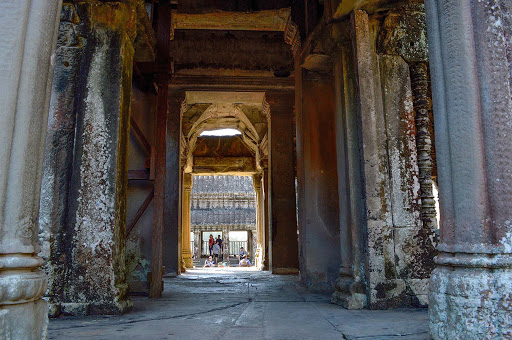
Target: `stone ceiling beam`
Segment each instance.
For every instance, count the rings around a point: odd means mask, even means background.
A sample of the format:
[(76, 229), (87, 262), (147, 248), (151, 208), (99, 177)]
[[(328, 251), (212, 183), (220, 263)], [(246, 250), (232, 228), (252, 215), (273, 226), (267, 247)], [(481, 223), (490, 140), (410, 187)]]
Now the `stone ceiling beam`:
[(174, 13), (172, 19), (173, 30), (179, 29), (188, 30), (213, 30), (266, 31), (284, 31), (292, 13), (290, 8), (283, 8), (276, 10), (267, 10), (247, 13), (243, 12), (217, 12), (196, 14)]
[(174, 74), (169, 86), (172, 88), (178, 88), (190, 90), (200, 89), (203, 90), (224, 90), (233, 89), (245, 91), (252, 90), (261, 90), (274, 89), (293, 90), (295, 85), (295, 80), (293, 76), (285, 77), (281, 78), (275, 77), (247, 76), (215, 75), (186, 75)]
[(242, 104), (246, 105), (262, 107), (265, 94), (262, 92), (234, 92), (206, 91), (186, 91), (186, 101), (187, 105), (202, 104), (208, 103), (213, 104)]

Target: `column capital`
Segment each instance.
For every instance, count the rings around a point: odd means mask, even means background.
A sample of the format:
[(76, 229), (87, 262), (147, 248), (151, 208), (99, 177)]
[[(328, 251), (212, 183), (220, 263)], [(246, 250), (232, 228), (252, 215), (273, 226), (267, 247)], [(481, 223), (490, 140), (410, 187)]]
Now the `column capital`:
[(189, 173), (184, 173), (183, 176), (183, 188), (184, 190), (191, 191), (191, 190), (193, 186), (193, 175)]
[(257, 174), (252, 175), (253, 183), (254, 187), (256, 191), (261, 190), (261, 186), (262, 174), (259, 173)]

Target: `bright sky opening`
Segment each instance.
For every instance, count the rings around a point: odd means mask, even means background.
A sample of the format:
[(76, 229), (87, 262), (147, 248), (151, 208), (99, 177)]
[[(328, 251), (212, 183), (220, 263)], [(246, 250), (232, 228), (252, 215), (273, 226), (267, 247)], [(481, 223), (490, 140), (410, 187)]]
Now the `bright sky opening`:
[(203, 131), (200, 135), (201, 136), (228, 136), (241, 135), (241, 132), (235, 129), (227, 128), (226, 129), (208, 130)]

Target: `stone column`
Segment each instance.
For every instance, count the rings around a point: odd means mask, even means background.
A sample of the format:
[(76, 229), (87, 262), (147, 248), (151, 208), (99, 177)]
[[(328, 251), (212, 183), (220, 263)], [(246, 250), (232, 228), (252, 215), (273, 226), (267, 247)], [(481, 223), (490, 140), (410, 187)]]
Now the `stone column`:
[(163, 263), (167, 273), (174, 274), (178, 274), (181, 264), (181, 254), (178, 241), (181, 235), (180, 229), (181, 219), (180, 221), (181, 211), (180, 207), (181, 187), (180, 147), (181, 125), (181, 112), (184, 96), (184, 92), (174, 92), (169, 94), (169, 107), (167, 123), (166, 150), (166, 173), (165, 196), (164, 224), (163, 237)]
[(253, 184), (256, 195), (256, 241), (255, 245), (256, 245), (255, 253), (253, 254), (256, 267), (261, 268), (263, 263), (263, 259), (264, 251), (262, 247), (263, 241), (264, 226), (263, 219), (263, 207), (262, 182), (262, 174), (256, 174), (252, 176), (253, 180)]
[(193, 176), (189, 173), (185, 173), (183, 176), (183, 187), (182, 210), (182, 258), (185, 264), (185, 268), (193, 268), (192, 252), (191, 245), (190, 237), (191, 229), (191, 213), (190, 215), (191, 207), (191, 192), (193, 184)]
[(268, 168), (264, 168), (263, 173), (263, 184), (262, 189), (263, 195), (263, 207), (262, 211), (263, 215), (263, 222), (262, 220), (263, 228), (263, 237), (262, 266), (261, 270), (269, 270), (269, 251), (270, 241), (269, 237), (270, 233), (269, 210), (269, 175)]
[(79, 87), (79, 78), (82, 59), (86, 38), (79, 33), (79, 18), (73, 5), (64, 4), (61, 14), (61, 19), (56, 53), (50, 109), (45, 147), (45, 154), (41, 192), (41, 201), (39, 215), (39, 235), (42, 248), (39, 254), (45, 261), (45, 271), (49, 274), (48, 281), (47, 299), (50, 304), (50, 316), (56, 316), (59, 312), (59, 306), (65, 285), (66, 261), (65, 237), (66, 231), (69, 194), (69, 187), (73, 166), (73, 158), (75, 135), (76, 112), (75, 108), (81, 100), (77, 95)]
[(43, 260), (35, 255), (40, 251), (37, 243), (39, 199), (47, 122), (53, 66), (53, 58), (59, 24), (60, 1), (0, 1), (0, 28), (4, 33), (0, 42), (0, 119), (2, 126), (0, 133), (0, 142), (2, 146), (0, 150), (0, 226), (0, 339), (32, 339), (45, 338), (48, 319), (47, 303), (41, 299), (47, 287), (46, 275), (40, 270)]
[(299, 270), (297, 232), (295, 182), (293, 125), (294, 109), (294, 92), (266, 91), (266, 100), (270, 106), (269, 139), (270, 195), (269, 199), (270, 221), (271, 232), (269, 236), (271, 244), (270, 255), (270, 267), (273, 274), (296, 274)]
[(441, 212), (439, 255), (435, 259), (436, 265), (431, 278), (429, 308), (431, 336), (435, 339), (469, 338), (474, 339), (503, 339), (512, 337), (512, 106), (512, 84), (510, 51), (512, 47), (512, 4), (508, 1), (464, 1), (428, 0), (426, 4), (430, 53), (437, 157)]
[[(228, 263), (229, 265), (229, 228), (225, 227), (223, 227), (222, 230), (222, 235), (223, 243), (222, 241), (223, 247), (222, 245), (223, 249), (221, 250), (223, 254), (223, 261)], [(216, 238), (216, 235), (214, 235), (214, 238)]]
[(196, 261), (199, 261), (201, 257), (201, 251), (202, 245), (201, 232), (196, 230), (195, 232), (194, 230), (194, 253)]
[(297, 149), (302, 166), (298, 168), (298, 179), (299, 209), (301, 213), (299, 223), (299, 237), (301, 280), (312, 290), (317, 291), (332, 292), (334, 285), (339, 273), (340, 257), (340, 238), (337, 165), (336, 161), (335, 102), (333, 82), (332, 78), (319, 73), (305, 70), (302, 74), (302, 86), (301, 110), (297, 112), (297, 122), (301, 121), (301, 126), (297, 130), (297, 137), (301, 147)]
[(131, 302), (127, 296), (128, 288), (125, 282), (125, 240), (128, 142), (132, 71), (133, 67), (133, 42), (136, 31), (136, 12), (133, 4), (112, 2), (108, 3), (87, 3), (76, 4), (77, 15), (83, 23), (81, 30), (88, 40), (84, 49), (78, 90), (81, 99), (76, 108), (77, 112), (73, 172), (70, 185), (69, 206), (65, 239), (66, 259), (69, 263), (65, 279), (66, 283), (61, 304), (62, 312), (75, 315), (122, 313), (131, 307)]

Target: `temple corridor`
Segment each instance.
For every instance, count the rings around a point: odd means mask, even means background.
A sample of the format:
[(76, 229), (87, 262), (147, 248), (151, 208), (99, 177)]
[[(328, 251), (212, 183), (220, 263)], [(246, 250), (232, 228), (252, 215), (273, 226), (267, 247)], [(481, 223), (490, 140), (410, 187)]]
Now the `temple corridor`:
[(286, 340), (315, 339), (406, 339), (411, 340), (428, 339), (428, 317), (426, 309), (366, 310), (346, 310), (329, 303), (330, 295), (310, 293), (306, 290), (297, 276), (278, 276), (252, 268), (229, 267), (231, 268), (191, 269), (176, 278), (164, 278), (164, 291), (161, 299), (151, 299), (144, 297), (133, 297), (134, 311), (121, 316), (65, 317), (50, 320), (48, 339), (188, 339), (192, 340), (217, 339), (231, 340), (274, 339)]
[[(512, 57), (512, 0), (0, 0), (0, 227), (0, 340), (25, 339), (255, 339), (512, 339)], [(209, 255), (223, 260), (208, 271), (197, 268)], [(252, 261), (250, 271), (226, 267), (249, 264), (236, 256)]]

